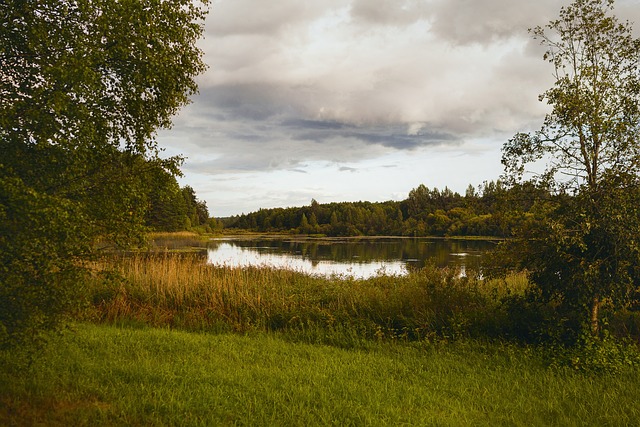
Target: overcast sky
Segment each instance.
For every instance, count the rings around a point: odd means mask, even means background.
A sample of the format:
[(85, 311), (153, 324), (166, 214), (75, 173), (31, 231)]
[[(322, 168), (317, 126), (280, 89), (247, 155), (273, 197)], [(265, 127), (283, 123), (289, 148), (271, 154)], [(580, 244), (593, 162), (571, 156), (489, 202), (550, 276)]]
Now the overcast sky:
[[(541, 47), (529, 37), (527, 29), (558, 17), (559, 8), (570, 1), (546, 0), (233, 0), (214, 0), (206, 24), (205, 38), (201, 43), (209, 70), (199, 78), (200, 93), (175, 119), (173, 128), (159, 133), (159, 142), (169, 155), (182, 154), (187, 157), (180, 184), (193, 186), (199, 198), (206, 201), (211, 215), (222, 217), (265, 208), (309, 205), (312, 198), (319, 202), (403, 200), (418, 184), (464, 192), (467, 186), (497, 179), (502, 171), (499, 154), (503, 143), (517, 132), (539, 129), (547, 109), (537, 97), (553, 84), (551, 65), (543, 61)], [(617, 0), (615, 12), (619, 18), (640, 23), (640, 0)]]

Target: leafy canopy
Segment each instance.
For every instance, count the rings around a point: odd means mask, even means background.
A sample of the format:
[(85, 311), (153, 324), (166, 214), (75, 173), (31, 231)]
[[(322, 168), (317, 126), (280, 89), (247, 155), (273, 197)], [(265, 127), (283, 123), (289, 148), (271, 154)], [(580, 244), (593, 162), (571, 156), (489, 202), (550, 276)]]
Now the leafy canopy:
[(561, 9), (559, 19), (552, 21), (545, 27), (537, 27), (530, 32), (547, 48), (544, 58), (552, 64), (556, 83), (539, 97), (541, 101), (546, 101), (552, 108), (539, 131), (532, 133), (518, 133), (503, 147), (503, 161), (508, 182), (515, 184), (524, 180), (528, 164), (544, 163), (543, 172), (530, 179), (536, 184), (557, 194), (556, 199), (539, 202), (532, 217), (520, 230), (515, 240), (502, 246), (518, 267), (526, 269), (546, 300), (554, 300), (577, 315), (583, 327), (588, 324), (593, 334), (599, 331), (600, 307), (605, 300), (620, 306), (627, 302), (631, 294), (640, 284), (640, 185), (640, 40), (633, 38), (630, 23), (620, 23), (612, 13), (613, 0), (575, 0), (571, 5)]
[(180, 158), (162, 159), (155, 140), (156, 129), (171, 126), (171, 118), (198, 89), (194, 77), (205, 69), (201, 50), (195, 45), (203, 30), (203, 20), (207, 12), (207, 1), (172, 0), (7, 0), (0, 4), (0, 259), (0, 345), (27, 339), (44, 326), (54, 324), (57, 316), (68, 308), (69, 290), (78, 287), (81, 262), (100, 241), (126, 246), (140, 236), (148, 204), (149, 187), (156, 185), (152, 176), (179, 173)]
[(561, 9), (560, 18), (543, 27), (537, 27), (530, 31), (547, 49), (544, 58), (554, 66), (555, 85), (540, 96), (540, 101), (546, 101), (552, 108), (540, 130), (532, 134), (520, 132), (503, 147), (503, 161), (508, 176), (521, 180), (528, 164), (541, 160), (546, 162), (546, 167), (538, 180), (556, 188), (577, 190), (584, 186), (594, 189), (606, 176), (637, 175), (640, 170), (640, 64), (640, 40), (632, 38), (632, 24), (619, 22), (610, 12), (613, 8), (613, 0), (577, 0), (569, 6)]

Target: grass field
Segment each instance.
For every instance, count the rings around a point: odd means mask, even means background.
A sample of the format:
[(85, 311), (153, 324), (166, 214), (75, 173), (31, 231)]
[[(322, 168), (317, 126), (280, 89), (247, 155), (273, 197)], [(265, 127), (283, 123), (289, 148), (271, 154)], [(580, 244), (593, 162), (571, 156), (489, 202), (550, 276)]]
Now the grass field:
[[(634, 425), (640, 417), (640, 364), (626, 361), (627, 352), (604, 346), (560, 357), (550, 348), (522, 344), (513, 325), (529, 316), (503, 302), (522, 295), (529, 285), (523, 273), (496, 281), (460, 277), (456, 271), (427, 268), (403, 277), (380, 276), (364, 280), (312, 277), (298, 272), (266, 268), (236, 268), (207, 266), (198, 253), (159, 253), (109, 257), (92, 264), (92, 279), (80, 284), (85, 300), (76, 312), (72, 330), (51, 338), (29, 366), (20, 352), (0, 353), (0, 425), (106, 426), (217, 425), (278, 426), (341, 425), (535, 426)], [(586, 365), (607, 369), (575, 369)]]
[(586, 375), (567, 369), (547, 367), (536, 352), (512, 345), (466, 340), (450, 343), (375, 343), (356, 350), (289, 342), (276, 335), (260, 333), (243, 336), (235, 334), (208, 334), (148, 328), (137, 329), (77, 323), (74, 332), (52, 340), (32, 366), (15, 369), (6, 354), (0, 362), (0, 425), (187, 425), (292, 425), (348, 425), (537, 426), (608, 426), (635, 425), (640, 417), (640, 371), (630, 370), (614, 375)]

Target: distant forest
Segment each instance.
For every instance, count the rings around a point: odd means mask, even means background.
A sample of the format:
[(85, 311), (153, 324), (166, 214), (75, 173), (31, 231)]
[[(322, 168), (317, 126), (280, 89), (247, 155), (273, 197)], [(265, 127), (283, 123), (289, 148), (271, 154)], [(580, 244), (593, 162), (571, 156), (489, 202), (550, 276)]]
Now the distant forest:
[(329, 236), (477, 236), (508, 237), (523, 219), (536, 200), (547, 197), (544, 193), (531, 187), (512, 187), (508, 189), (500, 181), (483, 183), (478, 189), (469, 184), (464, 196), (447, 188), (441, 190), (420, 185), (411, 191), (406, 200), (379, 202), (348, 202), (321, 204), (314, 200), (308, 206), (284, 208), (260, 209), (259, 211), (223, 219), (225, 229), (241, 229), (259, 232), (287, 232), (301, 234), (319, 234)]
[(159, 168), (152, 168), (149, 164), (148, 172), (151, 177), (145, 200), (147, 204), (145, 211), (144, 222), (147, 227), (154, 231), (164, 231), (169, 232), (187, 230), (209, 233), (222, 226), (215, 218), (211, 218), (206, 203), (198, 198), (193, 188), (189, 186), (180, 187), (175, 177), (171, 173)]

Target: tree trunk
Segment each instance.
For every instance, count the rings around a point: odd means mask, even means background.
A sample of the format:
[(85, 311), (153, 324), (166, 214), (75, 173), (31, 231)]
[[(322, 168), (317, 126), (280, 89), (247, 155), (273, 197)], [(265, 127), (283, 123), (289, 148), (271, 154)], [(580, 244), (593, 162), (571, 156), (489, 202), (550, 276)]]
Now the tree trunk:
[(599, 310), (601, 302), (598, 297), (594, 297), (592, 301), (590, 317), (590, 322), (591, 332), (592, 336), (596, 337), (599, 332)]

